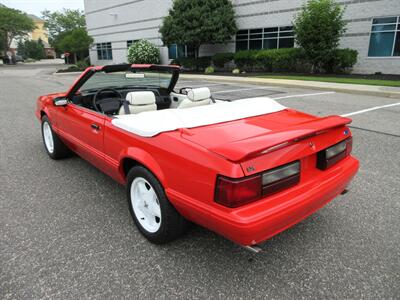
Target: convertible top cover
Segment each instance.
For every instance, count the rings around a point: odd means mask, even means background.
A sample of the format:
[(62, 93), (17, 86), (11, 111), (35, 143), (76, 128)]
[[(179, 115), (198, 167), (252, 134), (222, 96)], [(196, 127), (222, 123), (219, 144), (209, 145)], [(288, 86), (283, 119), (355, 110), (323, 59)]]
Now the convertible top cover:
[(219, 102), (210, 105), (181, 109), (169, 109), (154, 111), (144, 112), (134, 115), (121, 115), (112, 120), (112, 124), (117, 127), (143, 137), (153, 137), (163, 132), (172, 131), (183, 128), (191, 128), (226, 122), (282, 111), (287, 108), (270, 98), (263, 97), (238, 100), (233, 102)]

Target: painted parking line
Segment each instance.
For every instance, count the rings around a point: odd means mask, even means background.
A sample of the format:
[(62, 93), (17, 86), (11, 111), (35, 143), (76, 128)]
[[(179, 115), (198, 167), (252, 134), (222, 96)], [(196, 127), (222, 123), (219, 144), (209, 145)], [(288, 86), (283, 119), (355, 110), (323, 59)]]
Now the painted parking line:
[(191, 88), (202, 87), (219, 86), (228, 85), (223, 83), (216, 84), (218, 83), (213, 83), (211, 84), (205, 83), (205, 85), (198, 85), (201, 83), (197, 82), (196, 81), (194, 86), (189, 83), (193, 82), (194, 81), (189, 81), (187, 82), (180, 82), (180, 85), (187, 85), (189, 84)]
[(213, 92), (213, 94), (215, 94), (229, 93), (238, 92), (247, 91), (258, 90), (265, 90), (274, 91), (270, 89), (274, 87), (269, 87), (257, 88), (251, 87), (253, 88), (244, 88), (240, 89), (226, 90)]
[(400, 102), (397, 103), (389, 104), (388, 105), (378, 106), (362, 110), (346, 114), (341, 115), (341, 116), (346, 117), (352, 116), (365, 113), (368, 112), (377, 110), (390, 107), (399, 106), (400, 104)]
[(335, 92), (331, 91), (333, 92), (324, 92), (308, 94), (292, 95), (286, 96), (275, 98), (272, 99), (276, 100), (292, 98), (307, 97), (313, 96), (326, 95), (331, 94), (335, 94)]

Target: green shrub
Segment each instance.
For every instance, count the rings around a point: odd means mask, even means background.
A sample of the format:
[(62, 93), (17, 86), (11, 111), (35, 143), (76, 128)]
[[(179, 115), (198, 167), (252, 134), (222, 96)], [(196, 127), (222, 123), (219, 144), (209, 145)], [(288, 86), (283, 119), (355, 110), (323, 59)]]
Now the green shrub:
[(246, 50), (242, 51), (239, 51), (234, 54), (234, 61), (237, 67), (244, 70), (249, 71), (250, 71), (254, 70), (257, 64), (257, 61), (256, 56), (259, 51), (255, 50)]
[(205, 70), (205, 74), (211, 74), (215, 72), (215, 68), (211, 66), (207, 67)]
[(215, 66), (219, 68), (224, 68), (225, 64), (233, 60), (234, 58), (234, 53), (216, 53), (212, 58), (212, 60)]
[(205, 56), (206, 57), (194, 58), (178, 58), (173, 60), (172, 63), (173, 64), (179, 65), (189, 70), (201, 71), (205, 70), (208, 66), (210, 66), (211, 61), (211, 57)]
[(302, 50), (298, 48), (283, 48), (281, 49), (274, 49), (256, 50), (240, 51), (235, 54), (235, 63), (239, 68), (244, 69), (248, 71), (252, 71), (257, 70), (270, 72), (283, 71), (296, 71), (300, 63), (304, 63), (304, 55)]
[(90, 66), (90, 65), (87, 60), (81, 60), (76, 63), (77, 68), (81, 70), (85, 70), (86, 68)]
[(150, 42), (146, 40), (139, 40), (131, 45), (128, 50), (128, 56), (127, 54), (128, 62), (132, 64), (134, 63), (137, 64), (156, 64), (160, 63), (160, 53), (158, 48)]
[(349, 72), (357, 62), (358, 56), (358, 52), (359, 51), (347, 48), (345, 49), (339, 49), (335, 51), (336, 62), (334, 71), (345, 72)]

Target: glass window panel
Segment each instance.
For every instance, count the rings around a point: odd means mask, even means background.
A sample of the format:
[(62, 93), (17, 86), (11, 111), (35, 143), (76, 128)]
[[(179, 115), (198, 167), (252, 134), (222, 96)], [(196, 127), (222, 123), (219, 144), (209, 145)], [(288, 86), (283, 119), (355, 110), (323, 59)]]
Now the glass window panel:
[(172, 45), (171, 45), (168, 47), (169, 59), (176, 59), (178, 57), (177, 54), (177, 46), (178, 45), (174, 44)]
[(236, 51), (247, 50), (248, 50), (248, 42), (246, 41), (237, 41), (236, 44)]
[(178, 50), (177, 52), (178, 58), (182, 58), (186, 57), (186, 49), (184, 45), (177, 45), (177, 50)]
[(262, 33), (262, 30), (264, 29), (251, 29), (250, 32), (250, 34), (258, 33)]
[(266, 33), (264, 34), (264, 38), (278, 37), (278, 33), (277, 32), (275, 33)]
[(277, 47), (277, 39), (264, 39), (264, 49), (276, 49)]
[(280, 37), (293, 37), (294, 35), (294, 33), (292, 32), (281, 32), (279, 33)]
[(383, 32), (381, 33), (372, 33), (371, 36), (369, 49), (369, 53), (368, 55), (372, 57), (387, 56), (391, 56), (392, 54), (393, 45), (394, 39), (394, 32)]
[(251, 36), (250, 34), (250, 39), (262, 39), (262, 34), (252, 34)]
[(372, 27), (372, 31), (374, 32), (379, 31), (392, 31), (396, 29), (396, 25), (394, 24), (392, 25), (376, 25)]
[(280, 31), (293, 31), (293, 26), (286, 26), (284, 27), (280, 27)]
[(249, 49), (253, 50), (262, 49), (262, 39), (258, 39), (260, 40), (250, 40), (249, 47)]
[(187, 46), (186, 49), (186, 57), (193, 58), (195, 57), (195, 48), (190, 46)]
[(397, 17), (389, 17), (385, 18), (377, 18), (373, 19), (373, 24), (385, 24), (396, 23), (397, 21)]
[(102, 54), (101, 50), (97, 50), (97, 56), (98, 60), (102, 60)]
[(400, 32), (397, 32), (395, 43), (394, 54), (392, 55), (396, 56), (400, 56)]
[(264, 32), (278, 32), (278, 27), (274, 27), (272, 28), (264, 28)]
[(294, 46), (294, 38), (281, 38), (283, 39), (279, 39), (279, 48), (293, 48)]

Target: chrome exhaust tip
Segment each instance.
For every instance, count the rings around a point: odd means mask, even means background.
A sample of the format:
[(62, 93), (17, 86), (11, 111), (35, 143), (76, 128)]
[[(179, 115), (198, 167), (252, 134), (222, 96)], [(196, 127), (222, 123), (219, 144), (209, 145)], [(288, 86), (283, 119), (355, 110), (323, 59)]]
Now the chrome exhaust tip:
[(261, 247), (257, 245), (253, 245), (249, 246), (245, 246), (243, 247), (251, 252), (255, 253), (259, 253), (263, 251)]

